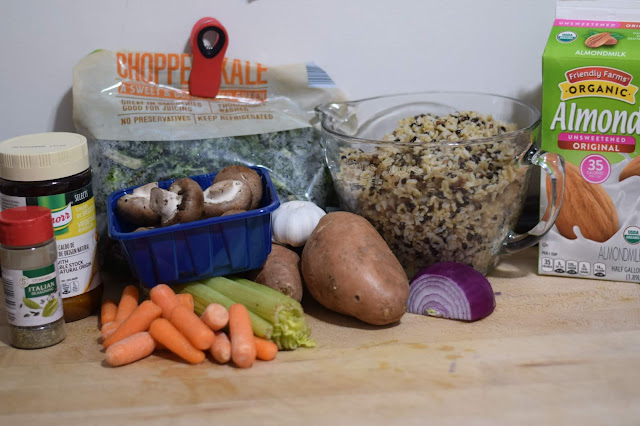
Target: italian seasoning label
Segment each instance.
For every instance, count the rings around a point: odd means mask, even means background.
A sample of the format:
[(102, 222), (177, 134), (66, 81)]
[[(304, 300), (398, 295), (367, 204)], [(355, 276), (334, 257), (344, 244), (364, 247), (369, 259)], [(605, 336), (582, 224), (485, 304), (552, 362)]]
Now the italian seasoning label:
[(66, 298), (76, 296), (87, 292), (97, 287), (100, 283), (100, 275), (97, 271), (96, 253), (97, 241), (95, 204), (91, 184), (77, 190), (52, 196), (30, 197), (16, 197), (2, 194), (2, 210), (14, 207), (35, 205), (47, 207), (52, 210), (52, 218), (58, 253), (57, 263), (59, 272), (59, 280), (62, 296)]
[(13, 325), (27, 327), (45, 325), (60, 319), (63, 315), (60, 286), (58, 284), (58, 275), (56, 271), (56, 265), (54, 264), (42, 268), (27, 270), (18, 270), (2, 268), (2, 276), (8, 322)]

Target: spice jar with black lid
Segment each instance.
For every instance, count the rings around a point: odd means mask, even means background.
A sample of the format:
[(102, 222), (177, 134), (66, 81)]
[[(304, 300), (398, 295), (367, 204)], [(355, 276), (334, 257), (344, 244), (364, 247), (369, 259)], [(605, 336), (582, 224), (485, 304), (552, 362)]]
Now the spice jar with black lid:
[(102, 293), (102, 285), (96, 257), (97, 243), (96, 213), (92, 187), (92, 176), (86, 138), (79, 134), (59, 132), (20, 136), (0, 143), (0, 188), (1, 206), (3, 210), (19, 206), (43, 206), (51, 209), (58, 254), (59, 281), (63, 299), (65, 322), (73, 321), (89, 316), (99, 305)]
[(65, 334), (62, 301), (56, 265), (57, 251), (51, 217), (51, 212), (48, 208), (37, 206), (26, 206), (13, 208), (0, 212), (0, 261), (2, 265), (2, 277), (9, 330), (10, 344), (18, 348), (33, 349), (50, 346), (58, 343), (65, 338)]

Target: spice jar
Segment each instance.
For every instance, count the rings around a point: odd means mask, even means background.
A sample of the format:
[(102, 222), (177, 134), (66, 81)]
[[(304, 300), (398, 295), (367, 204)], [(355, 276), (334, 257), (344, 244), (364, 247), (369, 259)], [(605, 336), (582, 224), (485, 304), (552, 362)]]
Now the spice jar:
[(27, 349), (41, 348), (57, 344), (65, 338), (62, 302), (56, 264), (57, 250), (52, 223), (50, 209), (38, 206), (27, 206), (14, 208), (0, 212), (0, 257), (7, 315), (9, 326), (9, 339), (12, 346)]
[(97, 246), (97, 235), (95, 206), (91, 182), (92, 178), (86, 138), (78, 134), (58, 132), (28, 135), (6, 140), (0, 144), (0, 193), (2, 209), (36, 205), (48, 207), (51, 211), (58, 253), (59, 280), (63, 299), (65, 321), (70, 322), (86, 317), (100, 304), (102, 285), (96, 258)]

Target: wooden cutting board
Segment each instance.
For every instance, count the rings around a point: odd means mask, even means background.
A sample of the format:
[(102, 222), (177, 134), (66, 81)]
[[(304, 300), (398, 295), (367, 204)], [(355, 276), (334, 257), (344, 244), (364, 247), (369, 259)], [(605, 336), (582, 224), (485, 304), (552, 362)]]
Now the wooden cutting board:
[(408, 314), (395, 326), (375, 327), (335, 314), (306, 299), (304, 305), (317, 347), (280, 353), (274, 362), (259, 362), (247, 370), (207, 362), (196, 366), (186, 365), (170, 355), (160, 353), (128, 366), (113, 369), (104, 365), (96, 316), (68, 324), (68, 336), (62, 344), (46, 349), (26, 351), (8, 347), (5, 311), (0, 312), (0, 425), (229, 424), (280, 424), (329, 425), (333, 424), (542, 425), (593, 424), (640, 425), (640, 288), (638, 284), (536, 276), (536, 251), (532, 249), (505, 259), (490, 277), (497, 299), (497, 309), (490, 317), (472, 324)]

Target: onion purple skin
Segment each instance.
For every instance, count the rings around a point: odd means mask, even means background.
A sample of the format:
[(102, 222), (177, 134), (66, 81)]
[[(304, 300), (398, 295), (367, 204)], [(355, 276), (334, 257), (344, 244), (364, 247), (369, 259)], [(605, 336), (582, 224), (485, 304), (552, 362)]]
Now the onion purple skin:
[(455, 262), (439, 262), (422, 270), (411, 280), (407, 311), (416, 314), (434, 316), (471, 322), (487, 317), (494, 311), (496, 303), (493, 290), (489, 282), (481, 273), (469, 266)]

